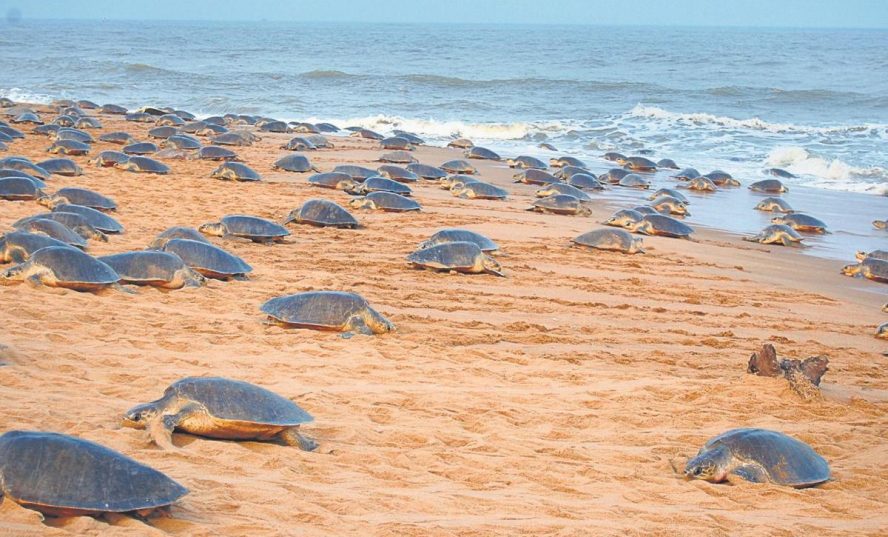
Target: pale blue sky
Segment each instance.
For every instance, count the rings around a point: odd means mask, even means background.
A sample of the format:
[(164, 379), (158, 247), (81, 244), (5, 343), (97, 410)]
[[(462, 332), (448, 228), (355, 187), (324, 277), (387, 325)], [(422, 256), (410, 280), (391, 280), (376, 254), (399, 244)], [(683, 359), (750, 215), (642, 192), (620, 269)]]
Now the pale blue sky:
[(624, 25), (830, 27), (855, 27), (888, 28), (888, 0), (537, 0), (164, 0), (0, 0), (0, 14), (17, 8), (25, 18), (89, 19), (256, 20), (371, 22), (453, 22)]

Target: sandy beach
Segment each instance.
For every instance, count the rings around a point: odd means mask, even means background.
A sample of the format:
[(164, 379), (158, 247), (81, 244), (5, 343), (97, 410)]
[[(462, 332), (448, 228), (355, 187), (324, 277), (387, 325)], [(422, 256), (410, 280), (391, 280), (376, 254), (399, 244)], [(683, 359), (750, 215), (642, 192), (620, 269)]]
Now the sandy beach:
[[(536, 187), (513, 183), (505, 163), (474, 161), (482, 178), (510, 190), (507, 201), (460, 200), (430, 181), (414, 185), (421, 213), (354, 212), (363, 228), (340, 230), (291, 225), (287, 242), (272, 246), (212, 237), (212, 241), (244, 259), (255, 268), (248, 281), (211, 281), (203, 288), (90, 294), (20, 285), (0, 286), (0, 427), (61, 432), (98, 442), (164, 472), (191, 490), (167, 517), (145, 523), (132, 517), (46, 519), (7, 500), (0, 505), (0, 535), (490, 536), (679, 535), (883, 535), (888, 525), (888, 388), (886, 342), (872, 337), (886, 299), (886, 285), (840, 275), (843, 262), (806, 255), (798, 250), (743, 242), (733, 234), (697, 226), (698, 242), (645, 236), (646, 254), (632, 256), (571, 247), (571, 238), (597, 227), (617, 206), (602, 200), (588, 218), (527, 212)], [(235, 212), (279, 220), (311, 197), (346, 204), (349, 194), (308, 186), (308, 175), (271, 170), (290, 135), (262, 133), (262, 141), (235, 150), (264, 180), (253, 184), (209, 179), (218, 162), (170, 160), (171, 175), (158, 176), (90, 166), (91, 155), (120, 146), (97, 142), (88, 157), (71, 157), (85, 169), (83, 177), (52, 177), (50, 189), (80, 185), (116, 199), (125, 233), (89, 245), (93, 256), (143, 248), (167, 226), (198, 226)], [(144, 432), (120, 427), (119, 417), (129, 406), (158, 398), (168, 384), (188, 375), (233, 377), (261, 385), (297, 402), (316, 418), (303, 429), (321, 444), (314, 454), (268, 443), (219, 441), (175, 434), (181, 452), (167, 453), (148, 443)], [(749, 426), (780, 430), (808, 443), (830, 462), (833, 480), (803, 491), (769, 484), (718, 485), (685, 479), (674, 472), (709, 438), (728, 429)], [(396, 332), (372, 337), (287, 329), (267, 324), (258, 306), (275, 295), (322, 289), (356, 291), (398, 326)], [(443, 227), (465, 227), (497, 241), (506, 277), (436, 273), (410, 268), (404, 258), (424, 239)], [(802, 401), (782, 380), (747, 375), (746, 360), (765, 341), (786, 357), (829, 356), (820, 400)], [(324, 172), (341, 163), (377, 167), (378, 142), (332, 136), (336, 149), (304, 153)], [(45, 210), (34, 202), (0, 201), (0, 231), (18, 219)], [(30, 134), (1, 156), (20, 154), (37, 161), (48, 158), (46, 137)], [(457, 150), (422, 146), (413, 153), (422, 163), (437, 165), (462, 155)], [(141, 140), (150, 126), (99, 114), (105, 131), (126, 130)]]

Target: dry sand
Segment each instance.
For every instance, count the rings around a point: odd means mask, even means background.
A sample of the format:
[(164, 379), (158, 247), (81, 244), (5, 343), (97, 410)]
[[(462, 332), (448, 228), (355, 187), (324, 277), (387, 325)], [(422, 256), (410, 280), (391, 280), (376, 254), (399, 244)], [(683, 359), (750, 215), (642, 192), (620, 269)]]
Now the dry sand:
[[(167, 517), (144, 523), (131, 517), (48, 519), (7, 501), (0, 506), (0, 535), (478, 535), (884, 535), (888, 524), (888, 388), (886, 343), (873, 338), (874, 327), (884, 320), (885, 285), (840, 276), (839, 264), (778, 247), (760, 247), (720, 232), (700, 230), (700, 242), (646, 237), (647, 255), (629, 256), (570, 248), (569, 239), (592, 228), (613, 209), (602, 203), (591, 218), (526, 213), (535, 187), (512, 184), (503, 165), (475, 161), (486, 179), (508, 187), (513, 197), (503, 202), (462, 200), (428, 183), (414, 187), (424, 209), (420, 214), (358, 213), (365, 228), (353, 231), (293, 226), (289, 242), (271, 247), (242, 241), (212, 240), (247, 260), (256, 270), (248, 282), (211, 282), (203, 289), (90, 294), (17, 285), (0, 288), (0, 343), (9, 347), (0, 356), (0, 428), (59, 431), (99, 442), (161, 470), (192, 490)], [(141, 248), (171, 224), (195, 226), (233, 212), (279, 219), (309, 198), (324, 197), (344, 204), (347, 194), (308, 187), (305, 174), (274, 172), (270, 167), (287, 135), (266, 135), (257, 145), (237, 151), (266, 181), (253, 185), (209, 179), (216, 162), (170, 160), (171, 176), (153, 176), (89, 167), (86, 157), (73, 157), (88, 171), (84, 177), (52, 179), (52, 187), (80, 185), (114, 197), (127, 233), (90, 246), (96, 255)], [(166, 453), (147, 443), (144, 432), (119, 427), (118, 416), (131, 405), (157, 398), (168, 384), (186, 375), (220, 375), (255, 382), (293, 399), (317, 417), (305, 430), (321, 444), (314, 454), (266, 443), (217, 441), (176, 434), (181, 453)], [(835, 480), (807, 490), (748, 484), (736, 486), (684, 481), (672, 471), (713, 435), (738, 426), (773, 428), (807, 441), (830, 462)], [(268, 326), (257, 307), (272, 296), (314, 289), (354, 290), (398, 325), (396, 333), (344, 339), (335, 334)], [(463, 225), (499, 241), (507, 278), (442, 274), (410, 269), (403, 258), (437, 228)], [(764, 341), (773, 342), (783, 357), (830, 356), (822, 400), (804, 403), (780, 380), (746, 375), (746, 358)], [(373, 142), (335, 137), (337, 149), (307, 153), (324, 172), (341, 163), (370, 164), (381, 152)], [(0, 229), (43, 208), (31, 202), (0, 202)], [(13, 144), (10, 150), (42, 161), (49, 142), (36, 134)], [(452, 149), (422, 148), (415, 152), (423, 163), (437, 164), (460, 155)], [(104, 118), (105, 131), (124, 129), (143, 137), (149, 126)], [(92, 152), (119, 147), (98, 142)]]

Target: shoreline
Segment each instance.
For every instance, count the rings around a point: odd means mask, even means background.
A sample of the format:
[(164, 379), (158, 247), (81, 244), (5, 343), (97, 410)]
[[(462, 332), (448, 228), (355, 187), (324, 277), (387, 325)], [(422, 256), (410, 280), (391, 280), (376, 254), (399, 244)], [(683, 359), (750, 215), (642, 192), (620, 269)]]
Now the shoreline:
[[(364, 227), (353, 231), (290, 226), (291, 238), (274, 246), (210, 238), (255, 267), (248, 281), (212, 282), (202, 288), (166, 292), (153, 289), (96, 294), (0, 285), (0, 342), (14, 351), (0, 369), (0, 426), (57, 431), (99, 442), (160, 470), (192, 490), (166, 517), (149, 524), (170, 535), (251, 534), (447, 536), (531, 535), (768, 535), (801, 532), (876, 536), (888, 523), (885, 503), (888, 414), (885, 343), (873, 337), (875, 326), (884, 321), (885, 284), (840, 275), (841, 263), (793, 249), (742, 242), (732, 234), (699, 226), (697, 242), (645, 236), (647, 253), (631, 256), (570, 247), (570, 239), (593, 228), (616, 209), (610, 202), (595, 203), (590, 218), (526, 212), (537, 187), (511, 183), (512, 169), (473, 159), (482, 179), (510, 189), (506, 201), (463, 200), (427, 182), (411, 185), (424, 210), (401, 214), (352, 210)], [(89, 246), (93, 256), (144, 248), (157, 233), (172, 225), (196, 226), (227, 214), (249, 214), (277, 220), (308, 199), (321, 197), (345, 204), (349, 194), (308, 186), (305, 175), (271, 170), (290, 135), (262, 133), (260, 143), (234, 149), (264, 181), (240, 184), (208, 178), (218, 162), (167, 160), (171, 175), (155, 176), (89, 166), (87, 157), (70, 157), (84, 168), (84, 177), (53, 177), (49, 187), (82, 186), (114, 198), (125, 233)], [(225, 376), (254, 382), (294, 400), (317, 419), (304, 429), (321, 447), (313, 454), (261, 442), (227, 442), (175, 434), (181, 454), (169, 454), (148, 445), (140, 432), (119, 427), (118, 415), (134, 404), (158, 398), (166, 385), (187, 375)], [(777, 429), (805, 441), (830, 461), (834, 479), (817, 488), (798, 490), (768, 485), (716, 485), (682, 480), (672, 471), (713, 435), (741, 425)], [(398, 327), (384, 336), (343, 339), (335, 334), (267, 326), (258, 306), (270, 297), (309, 289), (340, 289), (359, 293)], [(409, 268), (404, 257), (435, 229), (460, 226), (484, 233), (502, 246), (498, 258), (508, 277), (440, 274)], [(746, 375), (746, 361), (762, 342), (774, 342), (780, 357), (830, 356), (830, 369), (823, 381), (823, 399), (804, 403), (781, 380)], [(0, 528), (50, 535), (131, 535), (151, 529), (129, 517), (40, 520), (34, 513), (5, 500), (0, 507)], [(332, 136), (336, 149), (302, 153), (324, 172), (346, 162), (377, 168), (378, 143)], [(32, 202), (0, 202), (0, 229), (43, 208)], [(45, 160), (48, 139), (30, 134), (4, 152)], [(102, 115), (103, 131), (127, 130), (142, 139), (150, 126)], [(422, 163), (437, 164), (457, 156), (456, 150), (422, 146), (413, 153)], [(96, 142), (91, 153), (120, 147)]]

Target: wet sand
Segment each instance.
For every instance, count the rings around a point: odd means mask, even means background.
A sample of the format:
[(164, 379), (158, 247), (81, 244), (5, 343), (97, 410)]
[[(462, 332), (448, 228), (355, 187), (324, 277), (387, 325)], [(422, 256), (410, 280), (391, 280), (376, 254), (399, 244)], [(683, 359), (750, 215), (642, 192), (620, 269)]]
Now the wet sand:
[[(872, 337), (886, 299), (886, 285), (839, 275), (842, 262), (807, 255), (797, 250), (746, 243), (727, 233), (699, 227), (699, 242), (645, 237), (646, 254), (633, 256), (571, 248), (569, 239), (594, 227), (615, 208), (612, 202), (597, 203), (590, 218), (527, 213), (535, 187), (510, 183), (510, 169), (476, 160), (482, 178), (510, 189), (508, 201), (462, 200), (430, 183), (414, 187), (422, 213), (355, 212), (364, 227), (354, 231), (292, 226), (288, 242), (270, 247), (244, 241), (211, 239), (255, 267), (249, 282), (211, 282), (202, 289), (90, 294), (17, 285), (0, 288), (0, 345), (1, 427), (58, 431), (99, 442), (167, 473), (192, 491), (165, 517), (146, 523), (130, 517), (48, 519), (5, 500), (0, 507), (0, 535), (449, 535), (881, 535), (888, 526), (888, 391), (886, 343)], [(90, 247), (95, 256), (144, 247), (159, 232), (172, 225), (195, 226), (233, 212), (279, 219), (309, 198), (322, 197), (345, 204), (348, 194), (307, 186), (307, 176), (270, 170), (289, 135), (266, 135), (253, 147), (235, 149), (265, 180), (257, 184), (224, 182), (208, 178), (217, 162), (167, 161), (174, 173), (165, 177), (89, 167), (86, 157), (73, 157), (87, 172), (80, 178), (53, 177), (51, 187), (84, 186), (114, 197), (126, 233)], [(168, 384), (186, 375), (219, 375), (255, 382), (296, 401), (317, 419), (303, 429), (321, 443), (315, 454), (265, 443), (217, 441), (176, 434), (180, 453), (166, 453), (147, 443), (143, 432), (119, 427), (118, 416), (132, 405), (157, 398)], [(770, 485), (719, 485), (682, 479), (673, 472), (711, 436), (740, 426), (775, 428), (809, 443), (830, 462), (834, 480), (816, 488), (799, 490)], [(282, 294), (323, 288), (358, 292), (398, 327), (383, 336), (342, 338), (335, 334), (269, 326), (258, 309), (263, 301)], [(410, 269), (403, 258), (438, 228), (458, 226), (482, 232), (499, 243), (506, 278), (442, 274)], [(802, 402), (782, 380), (746, 375), (748, 355), (768, 340), (782, 357), (830, 356), (821, 400)], [(336, 149), (305, 153), (324, 172), (341, 163), (370, 164), (382, 151), (371, 141), (333, 137)], [(0, 229), (43, 208), (32, 202), (0, 202)], [(9, 153), (44, 160), (49, 142), (39, 135), (12, 144)], [(414, 152), (423, 163), (438, 164), (460, 155), (456, 150), (423, 147)], [(149, 126), (102, 117), (106, 131), (122, 129), (144, 136)], [(97, 142), (92, 153), (120, 147)], [(692, 212), (705, 202), (693, 198)]]

